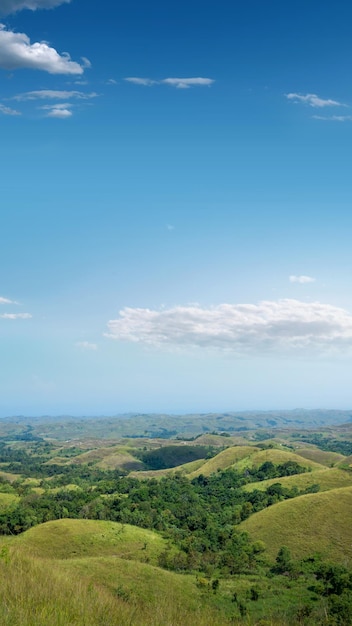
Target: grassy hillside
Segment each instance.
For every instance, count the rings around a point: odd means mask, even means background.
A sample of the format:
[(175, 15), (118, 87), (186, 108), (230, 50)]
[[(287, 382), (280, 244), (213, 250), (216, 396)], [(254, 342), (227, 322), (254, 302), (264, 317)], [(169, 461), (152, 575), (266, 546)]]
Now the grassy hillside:
[(185, 475), (189, 475), (200, 468), (206, 463), (205, 459), (200, 459), (171, 468), (159, 470), (144, 470), (136, 472), (131, 472), (129, 476), (142, 479), (145, 478), (154, 478), (158, 479), (168, 475), (173, 474), (180, 472)]
[(306, 459), (309, 459), (316, 462), (326, 466), (331, 467), (336, 464), (345, 460), (347, 458), (343, 455), (335, 452), (331, 452), (320, 450), (317, 448), (309, 447), (311, 448), (304, 448), (296, 450), (296, 454)]
[(253, 446), (236, 446), (225, 449), (214, 457), (206, 462), (196, 470), (189, 474), (189, 478), (192, 479), (202, 474), (208, 476), (220, 469), (225, 469), (233, 465), (243, 458), (247, 458), (260, 449)]
[(313, 485), (318, 484), (320, 488), (319, 491), (326, 491), (332, 489), (349, 486), (352, 486), (352, 473), (338, 468), (327, 468), (320, 470), (315, 470), (311, 472), (307, 472), (302, 474), (297, 474), (290, 476), (275, 478), (247, 484), (243, 489), (248, 492), (253, 491), (257, 489), (263, 491), (267, 489), (271, 484), (279, 483), (286, 488), (291, 488), (296, 486), (299, 490), (307, 489)]
[(254, 453), (251, 454), (244, 457), (236, 463), (236, 468), (240, 470), (253, 467), (258, 467), (266, 462), (271, 462), (274, 464), (281, 464), (290, 461), (295, 461), (301, 466), (311, 470), (316, 469), (324, 469), (324, 465), (315, 462), (309, 459), (304, 459), (296, 453), (285, 450), (274, 448), (270, 448), (262, 450), (254, 449)]
[(208, 626), (210, 622), (216, 626), (225, 626), (233, 622), (217, 612), (210, 601), (206, 599), (198, 588), (194, 577), (179, 575), (148, 565), (109, 558), (92, 558), (56, 561), (23, 556), (18, 551), (10, 549), (0, 560), (0, 623), (4, 626), (170, 626)]
[(345, 487), (321, 493), (310, 494), (276, 504), (251, 516), (240, 525), (241, 529), (247, 531), (253, 540), (263, 540), (267, 547), (267, 553), (272, 558), (276, 557), (279, 547), (286, 544), (295, 558), (301, 558), (318, 552), (325, 558), (342, 563), (351, 563), (352, 557), (352, 526), (350, 521), (352, 514), (352, 487)]
[(112, 522), (81, 519), (61, 519), (42, 524), (34, 527), (14, 539), (15, 544), (21, 547), (22, 551), (37, 557), (62, 559), (83, 557), (112, 556), (156, 563), (159, 555), (167, 547), (167, 542), (155, 532), (132, 526)]
[(0, 493), (0, 512), (10, 508), (19, 501), (19, 497), (17, 494), (7, 493)]
[(112, 447), (101, 447), (81, 454), (72, 458), (71, 463), (76, 464), (83, 464), (94, 463), (105, 469), (112, 469), (119, 468), (129, 470), (134, 470), (143, 468), (143, 463), (134, 457), (127, 447), (117, 446)]

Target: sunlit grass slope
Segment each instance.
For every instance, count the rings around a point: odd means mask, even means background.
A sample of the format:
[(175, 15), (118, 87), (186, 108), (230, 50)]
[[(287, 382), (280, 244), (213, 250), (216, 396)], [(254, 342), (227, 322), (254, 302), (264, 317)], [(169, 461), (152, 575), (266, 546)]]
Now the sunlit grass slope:
[(13, 540), (14, 545), (20, 546), (22, 551), (37, 557), (63, 559), (83, 557), (110, 556), (146, 561), (156, 564), (158, 555), (167, 547), (167, 542), (155, 532), (128, 525), (123, 525), (115, 522), (79, 519), (62, 519), (41, 524), (30, 529)]
[(213, 446), (224, 447), (228, 447), (238, 445), (247, 445), (248, 441), (243, 437), (237, 436), (233, 436), (225, 437), (221, 435), (211, 434), (204, 434), (196, 438), (195, 443), (198, 445)]
[(129, 476), (142, 479), (143, 478), (155, 478), (157, 479), (162, 477), (180, 472), (185, 475), (189, 475), (199, 468), (203, 466), (207, 461), (204, 459), (199, 459), (171, 468), (159, 470), (148, 470), (135, 472), (131, 472)]
[(263, 540), (267, 547), (267, 552), (270, 557), (274, 558), (282, 545), (287, 546), (295, 558), (301, 558), (319, 552), (323, 557), (337, 562), (350, 563), (352, 558), (352, 526), (351, 522), (352, 510), (352, 487), (345, 487), (321, 493), (310, 494), (281, 502), (272, 506), (253, 515), (241, 524), (239, 528), (248, 532), (253, 540)]
[(143, 468), (143, 463), (134, 457), (128, 449), (127, 447), (121, 447), (117, 446), (115, 447), (100, 448), (83, 453), (75, 457), (71, 461), (71, 463), (76, 464), (96, 463), (99, 466), (105, 469), (114, 469), (119, 467), (125, 469), (133, 470), (136, 469)]
[(275, 448), (269, 448), (262, 450), (255, 449), (254, 453), (238, 460), (235, 467), (240, 470), (252, 467), (258, 467), (266, 462), (271, 462), (274, 464), (282, 464), (291, 461), (297, 462), (301, 466), (311, 470), (316, 469), (324, 469), (324, 465), (315, 462), (309, 459), (305, 459), (297, 454), (294, 453), (287, 450), (283, 450)]
[(17, 504), (19, 500), (19, 496), (17, 494), (7, 493), (0, 493), (0, 513), (6, 510), (11, 509), (11, 507)]
[(97, 558), (59, 561), (26, 556), (11, 548), (0, 558), (0, 622), (2, 626), (177, 626), (207, 626), (211, 623), (215, 626), (225, 626), (229, 623), (223, 615), (216, 614), (210, 603), (204, 600), (196, 586), (194, 578), (171, 573), (152, 566), (115, 559)]
[(326, 466), (331, 467), (342, 461), (343, 461), (347, 458), (344, 455), (334, 452), (320, 450), (317, 448), (304, 448), (296, 450), (296, 453), (306, 459), (309, 459), (316, 462)]
[(348, 486), (352, 486), (352, 472), (347, 471), (337, 468), (326, 468), (322, 470), (315, 470), (311, 472), (278, 478), (270, 479), (245, 485), (244, 490), (250, 492), (257, 489), (264, 491), (271, 485), (279, 482), (283, 487), (288, 488), (296, 487), (301, 490), (303, 490), (317, 483), (320, 487), (319, 491), (326, 491), (332, 489)]
[(189, 478), (192, 479), (202, 474), (208, 476), (220, 469), (225, 469), (232, 466), (240, 460), (247, 458), (259, 450), (257, 447), (251, 446), (234, 446), (226, 449), (204, 463), (200, 468), (189, 474)]

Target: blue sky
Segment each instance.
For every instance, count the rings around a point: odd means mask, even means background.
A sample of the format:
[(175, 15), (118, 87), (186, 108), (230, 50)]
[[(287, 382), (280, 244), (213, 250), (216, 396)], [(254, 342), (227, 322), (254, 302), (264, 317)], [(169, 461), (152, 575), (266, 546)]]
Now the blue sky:
[(351, 186), (352, 92), (350, 74), (352, 9), (346, 1), (270, 2), (189, 1), (116, 3), (87, 0), (0, 0), (1, 245), (0, 250), (0, 416), (19, 414), (113, 414), (129, 411), (177, 412), (308, 407), (351, 407), (350, 377), (352, 336), (351, 247)]

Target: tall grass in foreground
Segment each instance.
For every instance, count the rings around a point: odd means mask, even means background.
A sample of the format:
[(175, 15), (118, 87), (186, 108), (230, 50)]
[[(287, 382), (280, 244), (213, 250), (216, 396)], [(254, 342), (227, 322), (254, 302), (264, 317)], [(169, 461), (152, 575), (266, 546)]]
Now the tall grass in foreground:
[(55, 561), (49, 561), (21, 555), (16, 551), (3, 548), (0, 563), (0, 625), (5, 626), (157, 626), (207, 626), (211, 624), (215, 626), (225, 626), (233, 622), (218, 616), (210, 609), (200, 608), (191, 612), (187, 606), (183, 607), (179, 598), (173, 598), (172, 590), (159, 604), (148, 607), (145, 603), (129, 603), (105, 589), (84, 578), (80, 580), (56, 567)]

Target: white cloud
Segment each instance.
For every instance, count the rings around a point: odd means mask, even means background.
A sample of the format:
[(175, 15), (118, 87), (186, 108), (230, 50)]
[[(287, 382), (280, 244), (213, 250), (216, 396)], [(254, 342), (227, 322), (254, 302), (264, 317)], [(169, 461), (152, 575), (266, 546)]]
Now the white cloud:
[(194, 78), (168, 78), (160, 80), (155, 80), (148, 78), (133, 77), (129, 77), (124, 79), (125, 81), (144, 86), (150, 86), (163, 84), (172, 86), (181, 89), (185, 89), (189, 88), (193, 86), (209, 86), (214, 83), (214, 79), (198, 77)]
[(68, 3), (72, 0), (0, 0), (0, 15), (7, 15), (25, 9), (35, 10), (38, 9), (49, 9), (54, 8), (62, 4)]
[(20, 112), (16, 110), (6, 106), (2, 104), (0, 104), (0, 113), (5, 115), (14, 116), (18, 116), (22, 114)]
[(339, 102), (331, 99), (323, 99), (315, 94), (308, 94), (304, 95), (295, 93), (286, 94), (286, 98), (295, 102), (300, 102), (305, 103), (312, 107), (317, 108), (322, 108), (330, 106), (347, 106)]
[(66, 100), (69, 99), (89, 99), (94, 98), (98, 96), (96, 92), (86, 93), (81, 91), (73, 90), (54, 90), (42, 89), (44, 90), (39, 90), (27, 92), (14, 96), (12, 99), (19, 101), (23, 101), (41, 99), (45, 100), (56, 99)]
[(18, 302), (8, 299), (9, 298), (0, 297), (0, 304), (18, 304)]
[(55, 49), (51, 47), (45, 42), (38, 42), (31, 44), (28, 36), (24, 33), (17, 33), (6, 30), (6, 26), (0, 23), (0, 67), (7, 70), (13, 70), (21, 68), (33, 69), (45, 71), (51, 74), (82, 74), (84, 70), (79, 63), (71, 61), (70, 57), (68, 53), (59, 54)]
[(75, 346), (84, 350), (87, 350), (96, 351), (98, 348), (97, 344), (88, 342), (89, 341), (84, 341), (80, 342), (76, 342)]
[(343, 309), (318, 302), (308, 303), (290, 299), (274, 301), (263, 301), (258, 304), (223, 304), (210, 308), (202, 308), (198, 306), (177, 306), (171, 309), (155, 310), (136, 308), (124, 308), (117, 319), (109, 321), (106, 336), (113, 339), (145, 344), (156, 347), (166, 346), (212, 348), (233, 352), (238, 354), (272, 352), (284, 352), (308, 349), (310, 353), (314, 350), (334, 349), (352, 347), (352, 315)]
[(117, 81), (115, 79), (111, 78), (109, 78), (106, 82), (107, 85), (116, 85), (117, 83)]
[(161, 81), (162, 83), (173, 86), (177, 88), (185, 89), (189, 88), (193, 86), (210, 86), (215, 80), (208, 78), (196, 77), (198, 78), (167, 78)]
[(329, 116), (325, 116), (313, 115), (312, 117), (315, 119), (329, 121), (337, 121), (339, 122), (352, 121), (352, 115), (341, 116), (335, 115)]
[(45, 117), (55, 118), (60, 119), (66, 119), (73, 116), (71, 109), (71, 105), (68, 103), (59, 103), (54, 105), (47, 105), (40, 107), (43, 110), (47, 111)]
[(158, 83), (158, 81), (155, 81), (148, 78), (130, 77), (128, 77), (124, 79), (124, 80), (131, 83), (144, 86), (151, 86)]
[(32, 318), (32, 315), (28, 313), (15, 313), (17, 314), (11, 313), (5, 313), (0, 315), (0, 318), (5, 319), (15, 320), (18, 319), (28, 319)]
[(289, 277), (289, 281), (292, 283), (298, 283), (303, 284), (315, 282), (315, 278), (305, 275), (292, 275), (290, 276)]

